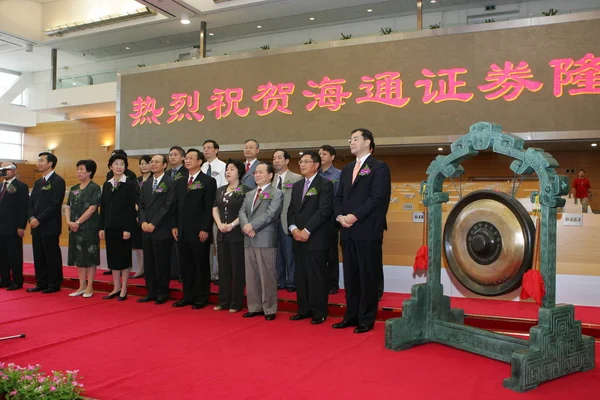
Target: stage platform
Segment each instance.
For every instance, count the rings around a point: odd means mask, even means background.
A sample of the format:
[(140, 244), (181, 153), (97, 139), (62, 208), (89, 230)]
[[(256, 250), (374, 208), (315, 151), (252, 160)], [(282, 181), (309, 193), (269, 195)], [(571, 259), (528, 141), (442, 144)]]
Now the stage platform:
[[(539, 307), (533, 301), (510, 301), (487, 299), (451, 297), (451, 303), (453, 308), (463, 309), (465, 313), (465, 324), (484, 329), (523, 336), (528, 336), (530, 328), (537, 325), (538, 311)], [(575, 306), (575, 316), (582, 324), (582, 333), (600, 340), (600, 307)], [(402, 305), (403, 301), (410, 298), (409, 294), (394, 293), (386, 292), (379, 303), (378, 320), (384, 321), (390, 318), (396, 318), (402, 316)], [(336, 294), (329, 296), (329, 317), (342, 317), (345, 311), (345, 292), (341, 290)], [(278, 311), (297, 312), (296, 293), (280, 289)], [(102, 274), (104, 270), (97, 269), (94, 286), (97, 292), (111, 292), (113, 287), (112, 282), (112, 276)], [(65, 266), (63, 270), (64, 277), (63, 288), (68, 289), (74, 289), (78, 288), (77, 268)], [(145, 296), (146, 292), (143, 278), (129, 280), (128, 294), (135, 296)], [(182, 285), (177, 281), (170, 281), (171, 300), (178, 300), (182, 298)], [(24, 267), (25, 283), (30, 284), (35, 284), (34, 271), (33, 265), (25, 263)], [(218, 296), (218, 286), (211, 284), (211, 291), (210, 302), (216, 304)]]

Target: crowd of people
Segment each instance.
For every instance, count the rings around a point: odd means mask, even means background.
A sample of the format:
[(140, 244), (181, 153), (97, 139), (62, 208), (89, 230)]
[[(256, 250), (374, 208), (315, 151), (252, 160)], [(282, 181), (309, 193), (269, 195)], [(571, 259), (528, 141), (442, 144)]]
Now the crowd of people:
[(50, 152), (40, 152), (37, 167), (43, 176), (36, 181), (30, 195), (28, 186), (16, 178), (17, 166), (9, 161), (3, 164), (5, 175), (0, 192), (0, 287), (19, 291), (23, 286), (23, 238), (27, 222), (31, 226), (36, 285), (27, 292), (55, 293), (61, 290), (63, 262), (59, 242), (63, 222), (69, 226), (68, 265), (78, 267), (80, 287), (68, 296), (93, 297), (96, 269), (100, 264), (100, 240), (105, 242), (108, 274), (112, 274), (114, 288), (103, 299), (125, 301), (135, 251), (138, 262), (134, 278), (144, 277), (147, 294), (137, 302), (163, 304), (169, 300), (169, 281), (178, 278), (183, 282), (183, 298), (171, 306), (201, 309), (208, 305), (211, 280), (219, 285), (219, 296), (215, 311), (240, 312), (244, 303), (244, 288), (247, 293), (247, 310), (243, 318), (262, 316), (268, 321), (276, 319), (279, 289), (297, 293), (298, 311), (290, 320), (311, 319), (312, 324), (322, 324), (327, 318), (328, 295), (338, 292), (339, 272), (338, 245), (342, 246), (344, 283), (347, 307), (343, 320), (332, 326), (337, 329), (352, 327), (357, 334), (373, 329), (379, 300), (383, 292), (382, 243), (391, 191), (391, 178), (388, 166), (373, 156), (376, 141), (368, 129), (356, 129), (350, 134), (349, 147), (354, 159), (340, 170), (333, 166), (337, 151), (332, 146), (324, 145), (317, 151), (302, 152), (299, 162), (300, 175), (289, 170), (290, 154), (285, 150), (274, 150), (271, 161), (259, 161), (260, 145), (255, 139), (245, 140), (243, 161), (230, 159), (226, 163), (218, 158), (219, 146), (215, 140), (205, 140), (202, 150), (173, 146), (167, 154), (144, 155), (139, 160), (140, 177), (130, 170), (126, 152), (116, 149), (107, 161), (109, 171), (102, 186), (93, 181), (98, 167), (94, 160), (79, 160), (75, 166), (78, 183), (70, 188), (63, 217), (62, 208), (66, 191), (64, 179), (54, 172), (59, 159)]

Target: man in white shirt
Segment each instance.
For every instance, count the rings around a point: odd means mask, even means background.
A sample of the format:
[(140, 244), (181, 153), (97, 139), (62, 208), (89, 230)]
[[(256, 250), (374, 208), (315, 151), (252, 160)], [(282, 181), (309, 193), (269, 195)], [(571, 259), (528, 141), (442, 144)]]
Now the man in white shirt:
[(278, 189), (283, 191), (284, 197), (280, 220), (280, 226), (278, 230), (277, 259), (277, 269), (278, 289), (287, 289), (288, 292), (296, 292), (295, 275), (295, 261), (293, 251), (293, 240), (288, 227), (287, 215), (291, 198), (293, 184), (303, 177), (289, 170), (290, 154), (284, 150), (276, 150), (273, 154), (273, 164), (275, 172), (272, 184)]
[[(219, 145), (215, 140), (210, 139), (203, 142), (203, 152), (206, 162), (202, 163), (201, 170), (206, 175), (215, 179), (217, 188), (228, 184), (225, 175), (226, 167), (226, 163), (218, 159)], [(217, 233), (218, 229), (215, 223), (212, 229), (213, 233), (212, 238), (213, 242), (210, 247), (210, 258), (211, 280), (218, 285), (218, 264), (216, 255), (217, 253)]]

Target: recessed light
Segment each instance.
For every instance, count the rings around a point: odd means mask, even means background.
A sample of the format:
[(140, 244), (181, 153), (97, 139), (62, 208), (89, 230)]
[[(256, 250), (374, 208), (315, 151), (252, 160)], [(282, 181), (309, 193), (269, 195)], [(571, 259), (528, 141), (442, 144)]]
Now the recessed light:
[(76, 85), (76, 82), (73, 82), (72, 85)]
[(597, 147), (597, 143), (592, 143), (591, 146), (593, 147)]
[(185, 25), (190, 24), (189, 15), (185, 13), (184, 12), (181, 16), (181, 23)]
[(438, 151), (443, 151), (443, 149), (444, 148), (440, 147), (439, 146)]
[(126, 50), (130, 50), (130, 47), (125, 47)]
[(314, 17), (310, 17), (309, 20), (313, 21), (316, 19)]
[(299, 152), (299, 156), (300, 154), (302, 157), (303, 153), (304, 152)]
[(214, 33), (210, 32), (209, 33), (210, 36), (214, 36)]
[(433, 4), (436, 3), (436, 0), (431, 0), (432, 5)]
[(370, 13), (374, 10), (371, 9), (367, 9), (367, 12)]
[(257, 25), (257, 28), (260, 29), (263, 27), (261, 25)]

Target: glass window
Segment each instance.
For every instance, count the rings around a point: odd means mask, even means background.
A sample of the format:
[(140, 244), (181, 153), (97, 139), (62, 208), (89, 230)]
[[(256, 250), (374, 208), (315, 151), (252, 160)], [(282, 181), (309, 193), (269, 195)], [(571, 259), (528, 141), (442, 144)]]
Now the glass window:
[(14, 74), (4, 72), (0, 71), (0, 96), (2, 96), (5, 92), (9, 90), (19, 78), (19, 76)]
[(0, 130), (0, 159), (22, 160), (22, 146), (23, 134), (20, 132), (14, 132), (10, 131)]

